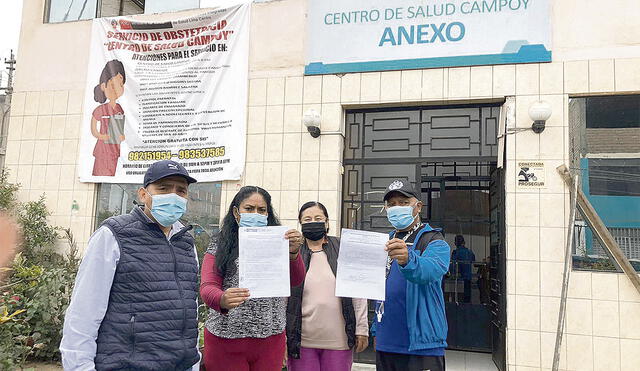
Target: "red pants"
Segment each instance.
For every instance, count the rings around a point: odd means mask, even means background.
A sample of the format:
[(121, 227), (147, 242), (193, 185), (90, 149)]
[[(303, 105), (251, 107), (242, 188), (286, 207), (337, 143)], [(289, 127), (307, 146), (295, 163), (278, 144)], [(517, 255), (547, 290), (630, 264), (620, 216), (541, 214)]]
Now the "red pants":
[(257, 338), (251, 338), (229, 339), (217, 337), (205, 329), (204, 333), (205, 341), (203, 358), (205, 367), (207, 371), (278, 371), (282, 370), (286, 342), (284, 332), (280, 334), (274, 335), (263, 339)]

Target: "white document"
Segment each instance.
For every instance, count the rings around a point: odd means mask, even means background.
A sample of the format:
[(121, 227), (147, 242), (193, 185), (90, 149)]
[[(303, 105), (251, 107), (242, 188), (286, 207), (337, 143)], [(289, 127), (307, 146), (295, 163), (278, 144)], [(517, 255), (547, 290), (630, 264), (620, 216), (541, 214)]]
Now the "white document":
[(268, 227), (239, 227), (239, 287), (249, 289), (251, 298), (276, 297), (290, 297), (289, 248), (289, 242), (284, 237), (289, 228), (285, 226), (272, 226)]
[(385, 250), (385, 245), (389, 238), (388, 234), (348, 229), (342, 229), (336, 279), (336, 296), (343, 297), (363, 298), (375, 300), (385, 300), (385, 273), (388, 254)]

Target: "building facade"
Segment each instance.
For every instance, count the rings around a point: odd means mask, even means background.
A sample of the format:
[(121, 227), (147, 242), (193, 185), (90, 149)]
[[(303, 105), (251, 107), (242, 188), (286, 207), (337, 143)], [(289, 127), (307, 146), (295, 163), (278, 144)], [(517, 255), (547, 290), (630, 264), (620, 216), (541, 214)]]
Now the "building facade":
[[(633, 115), (640, 89), (640, 4), (631, 0), (596, 2), (551, 0), (553, 55), (551, 63), (508, 64), (318, 75), (305, 75), (305, 32), (308, 3), (302, 0), (254, 2), (251, 21), (246, 166), (241, 180), (199, 185), (198, 223), (205, 230), (214, 229), (241, 185), (260, 185), (271, 193), (275, 207), (284, 224), (296, 228), (298, 207), (311, 199), (323, 202), (329, 211), (332, 232), (344, 227), (385, 230), (384, 214), (380, 214), (382, 191), (391, 178), (403, 177), (419, 187), (428, 206), (423, 216), (444, 227), (451, 246), (455, 235), (462, 234), (475, 252), (473, 305), (485, 305), (485, 310), (465, 308), (457, 281), (447, 283), (448, 307), (460, 317), (449, 318), (451, 332), (461, 336), (449, 342), (459, 349), (493, 352), (498, 368), (512, 370), (551, 369), (554, 353), (570, 206), (569, 190), (554, 168), (577, 159), (591, 163), (595, 156), (576, 155), (577, 126), (581, 121), (572, 101), (588, 97), (632, 96), (629, 111)], [(65, 3), (61, 0), (25, 0), (5, 160), (12, 181), (21, 183), (20, 200), (34, 200), (45, 194), (54, 224), (70, 228), (83, 246), (102, 218), (127, 208), (127, 187), (78, 182), (79, 139), (91, 26), (90, 20), (47, 22), (51, 3)], [(624, 274), (573, 268), (570, 279), (564, 340), (561, 349), (560, 370), (638, 370), (640, 361), (640, 296)], [(597, 126), (586, 129), (585, 137), (599, 157), (631, 160), (631, 173), (640, 154), (637, 144), (639, 118), (609, 137)], [(528, 188), (517, 185), (522, 162), (544, 164), (546, 186)], [(548, 101), (552, 112), (542, 133), (531, 132), (530, 106), (537, 101)], [(320, 113), (322, 134), (314, 139), (302, 123), (303, 114), (312, 109)], [(487, 338), (479, 343), (470, 342), (463, 328), (475, 328), (471, 321), (497, 327), (473, 333)], [(198, 13), (194, 8), (183, 12), (139, 16), (145, 19), (165, 19)], [(624, 195), (633, 199), (629, 218), (640, 218), (635, 188)], [(437, 129), (452, 129), (436, 142), (428, 134)], [(637, 224), (624, 221), (610, 227), (637, 228)], [(611, 146), (626, 142), (611, 156)], [(500, 133), (500, 121), (506, 122), (506, 133)], [(504, 153), (501, 149), (499, 137), (504, 138)], [(492, 284), (476, 282), (483, 277)]]

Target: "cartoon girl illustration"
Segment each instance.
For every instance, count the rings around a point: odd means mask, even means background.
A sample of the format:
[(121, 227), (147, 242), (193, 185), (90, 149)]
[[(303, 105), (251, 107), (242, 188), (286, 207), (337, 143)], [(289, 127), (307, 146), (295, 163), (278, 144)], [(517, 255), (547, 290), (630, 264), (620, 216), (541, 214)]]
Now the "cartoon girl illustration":
[(97, 140), (93, 153), (95, 160), (92, 175), (97, 176), (115, 176), (117, 165), (120, 154), (120, 143), (125, 140), (124, 131), (125, 118), (123, 108), (115, 101), (123, 95), (126, 76), (123, 64), (117, 60), (111, 60), (105, 65), (100, 76), (99, 83), (94, 89), (94, 100), (101, 104), (92, 112), (91, 127), (91, 133)]

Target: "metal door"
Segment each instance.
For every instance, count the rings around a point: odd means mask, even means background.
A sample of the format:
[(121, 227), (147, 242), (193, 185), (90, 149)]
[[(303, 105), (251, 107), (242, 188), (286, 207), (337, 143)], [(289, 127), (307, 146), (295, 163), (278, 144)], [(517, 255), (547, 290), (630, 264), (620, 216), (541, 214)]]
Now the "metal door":
[(474, 162), (453, 161), (440, 163), (427, 163), (424, 167), (424, 173), (429, 174), (422, 177), (422, 192), (426, 200), (430, 225), (443, 228), (446, 240), (452, 248), (449, 273), (442, 279), (446, 313), (449, 327), (447, 342), (450, 349), (484, 352), (491, 352), (492, 348), (490, 335), (491, 317), (489, 294), (488, 268), (490, 256), (490, 174), (496, 162)]
[(490, 294), (491, 302), (491, 323), (492, 357), (496, 365), (501, 371), (506, 370), (506, 257), (505, 200), (505, 179), (504, 168), (496, 168), (491, 175), (490, 195), (491, 237), (491, 257), (489, 275), (490, 273), (491, 290)]
[[(433, 197), (440, 197), (437, 193), (425, 191), (435, 181), (431, 177), (442, 177), (438, 182), (444, 192), (448, 190), (452, 193), (465, 189), (469, 190), (482, 184), (487, 195), (491, 164), (495, 164), (498, 150), (497, 141), (497, 125), (499, 118), (500, 104), (473, 105), (403, 108), (392, 108), (348, 111), (346, 117), (346, 137), (345, 141), (342, 213), (342, 227), (382, 232), (388, 232), (392, 228), (382, 211), (382, 196), (387, 186), (394, 179), (402, 179), (412, 183), (416, 189), (422, 190), (422, 198), (426, 205), (436, 204)], [(375, 356), (371, 346), (366, 352), (355, 355), (355, 361), (375, 363)], [(436, 217), (434, 209), (425, 206), (421, 216), (425, 221)], [(373, 303), (370, 303), (369, 319), (373, 319)], [(448, 242), (453, 243), (454, 232), (451, 236), (447, 235)], [(463, 221), (470, 229), (474, 221)], [(463, 176), (467, 179), (454, 179), (450, 176)], [(488, 226), (488, 217), (484, 222)], [(441, 220), (445, 224), (451, 221)]]

